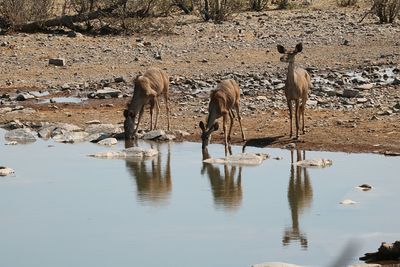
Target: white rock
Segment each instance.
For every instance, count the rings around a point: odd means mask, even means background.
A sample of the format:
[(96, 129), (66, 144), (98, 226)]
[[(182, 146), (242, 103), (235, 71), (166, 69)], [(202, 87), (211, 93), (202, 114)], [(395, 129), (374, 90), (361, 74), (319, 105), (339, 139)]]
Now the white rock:
[(295, 165), (303, 167), (313, 167), (322, 168), (333, 165), (332, 164), (332, 160), (328, 159), (324, 159), (323, 158), (319, 159), (308, 159), (294, 163)]
[(350, 199), (344, 199), (346, 200), (342, 200), (340, 203), (340, 204), (345, 205), (352, 205), (358, 203)]
[(118, 151), (113, 151), (101, 152), (93, 154), (90, 154), (87, 156), (99, 158), (114, 159), (136, 158), (143, 159), (150, 158), (157, 155), (158, 151), (154, 149), (146, 149), (138, 147), (133, 147)]
[(5, 108), (0, 108), (0, 113), (5, 113), (13, 111), (12, 110), (12, 108), (8, 107), (3, 107)]
[(114, 145), (118, 143), (117, 139), (113, 138), (108, 138), (104, 139), (98, 142), (98, 144), (106, 146), (110, 146)]
[(224, 157), (226, 158), (211, 158), (203, 160), (203, 162), (208, 163), (219, 164), (223, 164), (244, 165), (257, 165), (261, 164), (264, 160), (268, 158), (268, 154), (256, 153), (240, 153), (235, 155)]
[(5, 143), (5, 145), (16, 145), (19, 143), (16, 141), (12, 141)]
[(6, 176), (11, 174), (14, 173), (14, 170), (10, 168), (2, 166), (0, 166), (0, 176)]

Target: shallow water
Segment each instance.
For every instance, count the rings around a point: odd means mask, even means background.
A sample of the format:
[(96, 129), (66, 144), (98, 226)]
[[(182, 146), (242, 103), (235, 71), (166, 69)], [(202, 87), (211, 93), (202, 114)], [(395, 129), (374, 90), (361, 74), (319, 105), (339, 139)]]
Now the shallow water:
[(40, 103), (74, 103), (79, 103), (87, 99), (76, 97), (54, 97), (52, 98), (40, 100)]
[[(323, 169), (299, 168), (291, 166), (291, 154), (290, 150), (247, 148), (246, 152), (265, 152), (282, 160), (267, 159), (261, 166), (237, 168), (203, 164), (200, 143), (151, 144), (161, 151), (160, 157), (144, 162), (96, 159), (85, 155), (111, 149), (88, 143), (73, 145), (39, 140), (33, 144), (10, 146), (4, 145), (4, 131), (0, 130), (0, 164), (15, 169), (15, 175), (0, 178), (0, 266), (175, 266), (248, 266), (252, 264), (271, 261), (281, 261), (310, 266), (329, 266), (349, 242), (357, 249), (347, 257), (348, 263), (359, 263), (358, 258), (366, 252), (376, 251), (382, 241), (392, 242), (400, 238), (400, 204), (398, 200), (400, 159), (371, 154), (354, 154), (319, 152), (305, 152), (306, 158), (328, 158), (333, 160), (333, 166)], [(210, 145), (209, 150), (212, 157), (223, 157), (223, 145)], [(364, 193), (354, 187), (367, 182), (375, 188)], [(344, 199), (351, 199), (359, 203), (343, 207), (339, 202)], [(233, 146), (233, 153), (239, 153), (242, 148)], [(124, 148), (122, 142), (110, 150)], [(140, 146), (151, 147), (150, 143), (139, 143)], [(294, 161), (299, 156), (293, 152)]]

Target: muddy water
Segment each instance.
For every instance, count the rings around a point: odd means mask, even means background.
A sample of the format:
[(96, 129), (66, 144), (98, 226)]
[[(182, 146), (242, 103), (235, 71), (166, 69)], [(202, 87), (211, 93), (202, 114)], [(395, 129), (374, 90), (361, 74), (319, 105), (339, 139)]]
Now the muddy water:
[[(349, 243), (356, 249), (345, 259), (350, 263), (358, 263), (358, 257), (377, 249), (382, 241), (390, 242), (400, 239), (400, 204), (398, 200), (400, 159), (370, 154), (357, 154), (305, 152), (306, 158), (325, 157), (333, 160), (333, 166), (324, 169), (298, 168), (291, 165), (291, 152), (287, 150), (247, 148), (248, 152), (267, 152), (273, 157), (283, 157), (282, 160), (269, 159), (258, 167), (226, 167), (203, 164), (199, 143), (151, 144), (162, 152), (160, 156), (145, 162), (121, 160), (106, 160), (87, 157), (88, 153), (110, 150), (91, 143), (72, 145), (39, 140), (33, 144), (12, 146), (4, 145), (4, 131), (0, 131), (0, 164), (15, 169), (15, 175), (0, 178), (0, 266), (175, 266), (248, 266), (252, 264), (271, 261), (281, 261), (310, 266), (329, 266)], [(223, 145), (211, 145), (209, 151), (212, 157), (223, 157)], [(364, 193), (354, 187), (367, 182), (375, 188)], [(346, 206), (338, 204), (343, 199), (353, 199), (358, 204)], [(302, 151), (292, 153), (293, 160), (304, 156)], [(240, 152), (241, 147), (233, 147), (234, 154)], [(139, 143), (140, 146), (151, 147), (150, 143)], [(119, 144), (114, 149), (122, 149), (123, 144)]]

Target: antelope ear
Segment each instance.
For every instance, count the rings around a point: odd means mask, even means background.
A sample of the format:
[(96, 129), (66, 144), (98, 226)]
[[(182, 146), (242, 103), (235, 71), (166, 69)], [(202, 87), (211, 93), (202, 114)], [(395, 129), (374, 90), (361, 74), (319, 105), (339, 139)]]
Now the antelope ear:
[(217, 131), (219, 129), (219, 125), (218, 122), (215, 122), (212, 127), (214, 131)]
[(298, 53), (300, 53), (303, 49), (302, 43), (298, 43), (295, 48), (295, 52)]
[(200, 127), (202, 131), (205, 131), (205, 127), (203, 121), (200, 121), (199, 123), (199, 127)]
[(281, 45), (277, 45), (277, 49), (279, 53), (284, 54), (286, 51), (286, 49)]

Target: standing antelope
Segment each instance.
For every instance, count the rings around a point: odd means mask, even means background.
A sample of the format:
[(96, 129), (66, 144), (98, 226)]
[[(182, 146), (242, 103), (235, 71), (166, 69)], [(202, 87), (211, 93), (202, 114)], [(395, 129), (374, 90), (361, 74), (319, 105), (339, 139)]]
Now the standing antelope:
[(292, 137), (292, 101), (296, 102), (295, 103), (295, 111), (296, 133), (296, 139), (298, 138), (298, 134), (300, 126), (300, 114), (302, 117), (302, 130), (303, 134), (305, 133), (304, 126), (304, 115), (305, 107), (308, 96), (308, 92), (311, 86), (310, 76), (307, 71), (301, 68), (295, 66), (295, 56), (302, 51), (302, 43), (300, 43), (295, 46), (295, 49), (291, 51), (287, 51), (282, 45), (278, 45), (277, 48), (279, 53), (283, 54), (280, 61), (289, 63), (288, 68), (287, 76), (285, 84), (285, 94), (289, 110), (290, 122), (290, 137)]
[[(164, 94), (164, 98), (166, 106), (168, 126), (168, 130), (170, 130), (169, 107), (168, 99), (169, 83), (169, 78), (165, 71), (157, 68), (151, 68), (142, 75), (137, 76), (134, 81), (134, 91), (132, 99), (124, 111), (125, 122), (124, 120), (125, 139), (131, 139), (135, 136), (139, 126), (139, 124), (143, 114), (145, 105), (150, 104), (150, 130), (153, 130), (153, 110), (156, 106), (156, 116), (154, 126), (156, 130), (158, 117), (160, 109), (158, 97)], [(138, 115), (137, 125), (135, 120), (137, 115)]]
[[(202, 131), (201, 137), (202, 141), (202, 149), (205, 149), (207, 147), (211, 137), (211, 132), (218, 130), (219, 126), (216, 120), (221, 117), (223, 117), (224, 141), (225, 147), (225, 155), (227, 155), (228, 147), (228, 142), (230, 142), (230, 137), (233, 124), (234, 120), (234, 116), (233, 109), (235, 109), (237, 114), (242, 136), (243, 141), (245, 141), (245, 135), (242, 128), (240, 112), (239, 113), (240, 97), (240, 90), (239, 86), (235, 81), (231, 79), (227, 79), (222, 81), (218, 84), (216, 89), (211, 91), (209, 104), (208, 111), (209, 112), (206, 125), (200, 120), (199, 126)], [(228, 136), (226, 129), (226, 122), (229, 114), (231, 121)]]

